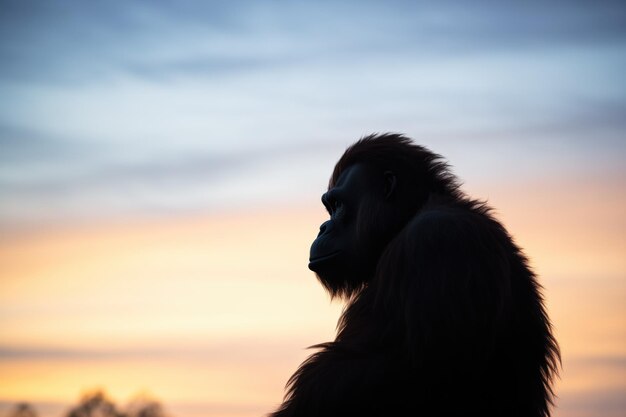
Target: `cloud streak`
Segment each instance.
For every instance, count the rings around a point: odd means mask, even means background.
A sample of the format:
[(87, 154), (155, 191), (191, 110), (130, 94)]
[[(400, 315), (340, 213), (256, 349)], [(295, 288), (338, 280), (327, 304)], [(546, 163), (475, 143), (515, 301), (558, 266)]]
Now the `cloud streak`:
[(328, 61), (343, 57), (351, 59), (369, 55), (380, 58), (390, 54), (410, 54), (429, 58), (459, 54), (500, 51), (507, 52), (514, 48), (530, 49), (621, 41), (626, 37), (626, 13), (620, 1), (601, 2), (592, 8), (581, 2), (505, 2), (482, 7), (474, 2), (471, 7), (459, 2), (414, 3), (400, 0), (383, 6), (375, 2), (356, 2), (350, 3), (318, 2), (314, 6), (305, 2), (291, 4), (238, 1), (229, 3), (184, 1), (173, 7), (165, 2), (150, 2), (87, 4), (79, 1), (47, 2), (29, 2), (9, 1), (3, 3), (0, 55), (5, 63), (0, 70), (0, 76), (7, 79), (66, 83), (95, 82), (104, 75), (126, 69), (139, 75), (214, 75), (238, 69), (252, 70), (259, 65), (282, 65), (301, 62)]
[[(402, 131), (448, 156), (471, 178), (473, 156), (483, 161), (482, 179), (496, 168), (500, 176), (566, 174), (589, 153), (598, 156), (611, 176), (626, 152), (620, 138), (625, 129), (626, 89), (622, 80), (626, 65), (626, 8), (619, 2), (548, 2), (466, 4), (457, 2), (416, 3), (412, 2), (285, 3), (231, 2), (148, 2), (87, 4), (79, 1), (29, 2), (7, 1), (0, 16), (0, 86), (0, 228), (80, 217), (194, 211), (244, 204), (264, 204), (279, 198), (296, 201), (304, 190), (323, 188), (331, 164), (348, 142), (373, 131)], [(572, 158), (548, 155), (533, 170), (505, 170), (498, 161), (508, 158), (533, 159), (528, 143), (540, 143), (539, 148), (562, 152), (565, 148)], [(292, 166), (299, 166), (300, 186), (294, 187)]]

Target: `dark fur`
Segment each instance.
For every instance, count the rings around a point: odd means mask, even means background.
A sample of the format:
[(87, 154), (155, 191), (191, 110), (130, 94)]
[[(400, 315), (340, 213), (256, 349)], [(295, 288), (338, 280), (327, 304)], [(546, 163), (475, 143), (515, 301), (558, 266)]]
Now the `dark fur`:
[[(399, 198), (397, 203), (401, 224), (380, 243), (380, 256), (374, 273), (359, 283), (324, 283), (333, 296), (344, 296), (348, 303), (339, 321), (336, 341), (315, 346), (320, 350), (308, 358), (290, 379), (285, 401), (272, 417), (345, 416), (507, 416), (548, 417), (554, 394), (551, 385), (558, 371), (560, 356), (542, 300), (541, 289), (524, 256), (505, 229), (491, 214), (486, 204), (466, 197), (442, 158), (400, 135), (369, 135), (350, 147), (336, 165), (330, 183), (331, 188), (344, 169), (356, 163), (365, 163), (380, 170), (393, 169), (398, 176)], [(358, 217), (365, 235), (370, 217), (361, 211)], [(374, 213), (377, 207), (366, 207)]]

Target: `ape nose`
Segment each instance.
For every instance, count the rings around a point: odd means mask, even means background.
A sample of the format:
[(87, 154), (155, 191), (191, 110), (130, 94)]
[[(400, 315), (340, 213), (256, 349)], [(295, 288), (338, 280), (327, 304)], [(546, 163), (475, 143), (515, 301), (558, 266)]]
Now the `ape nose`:
[(329, 221), (327, 221), (320, 225), (320, 229), (318, 235), (318, 237), (322, 235), (326, 232), (329, 227)]

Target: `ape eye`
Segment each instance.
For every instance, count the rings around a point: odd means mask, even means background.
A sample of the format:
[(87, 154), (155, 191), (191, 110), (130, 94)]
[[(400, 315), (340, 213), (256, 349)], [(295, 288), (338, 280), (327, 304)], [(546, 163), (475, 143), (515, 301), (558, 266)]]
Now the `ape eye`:
[(336, 200), (331, 203), (332, 214), (335, 214), (340, 211), (343, 206), (343, 204), (339, 201)]
[(329, 195), (329, 193), (327, 193), (322, 196), (322, 202), (329, 214), (332, 216), (338, 211), (342, 209), (343, 207), (343, 203), (335, 198), (334, 194)]

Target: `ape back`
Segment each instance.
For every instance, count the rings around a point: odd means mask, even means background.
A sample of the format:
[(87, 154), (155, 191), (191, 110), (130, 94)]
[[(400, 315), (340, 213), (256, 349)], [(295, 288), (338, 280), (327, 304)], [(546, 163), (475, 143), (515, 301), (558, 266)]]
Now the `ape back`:
[(552, 383), (560, 362), (559, 350), (542, 300), (541, 289), (522, 252), (505, 229), (492, 215), (487, 204), (467, 197), (441, 157), (401, 135), (385, 134), (366, 136), (348, 148), (335, 167), (327, 191), (321, 198), (331, 217), (320, 228), (320, 233), (312, 245), (309, 266), (332, 297), (343, 297), (346, 301), (334, 341), (314, 346), (317, 350), (302, 364), (289, 381), (284, 402), (271, 416), (386, 416), (390, 415), (467, 416), (549, 416), (553, 398)]

